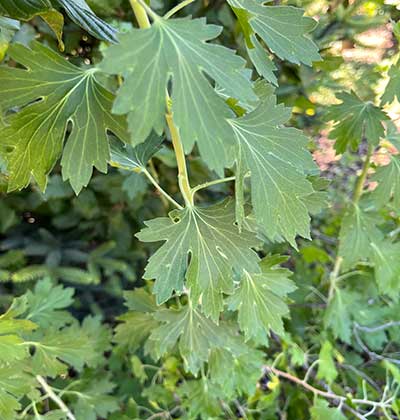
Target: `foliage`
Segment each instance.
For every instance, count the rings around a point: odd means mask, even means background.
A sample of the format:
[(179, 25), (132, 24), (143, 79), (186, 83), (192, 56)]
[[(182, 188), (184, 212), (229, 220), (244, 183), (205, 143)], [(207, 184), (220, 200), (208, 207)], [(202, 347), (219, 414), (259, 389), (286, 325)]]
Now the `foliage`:
[[(0, 303), (0, 419), (80, 420), (189, 419), (388, 419), (400, 417), (399, 325), (400, 261), (399, 231), (400, 175), (398, 120), (399, 104), (399, 11), (394, 1), (277, 1), (243, 0), (211, 1), (134, 0), (6, 0), (0, 4)], [(368, 44), (371, 36), (387, 40), (379, 47)], [(324, 153), (330, 156), (329, 162), (320, 161)]]

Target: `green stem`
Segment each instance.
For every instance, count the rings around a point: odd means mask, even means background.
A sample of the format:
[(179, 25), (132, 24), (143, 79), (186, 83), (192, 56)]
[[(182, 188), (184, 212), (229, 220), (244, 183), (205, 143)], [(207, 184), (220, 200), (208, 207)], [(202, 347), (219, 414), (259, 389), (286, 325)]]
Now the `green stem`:
[(229, 181), (233, 181), (237, 178), (235, 176), (231, 176), (231, 177), (222, 178), (217, 180), (212, 181), (201, 184), (193, 188), (192, 191), (193, 194), (198, 191), (202, 189), (208, 188), (208, 187), (222, 183), (229, 182)]
[[(352, 205), (357, 205), (362, 195), (364, 189), (364, 185), (367, 177), (369, 168), (370, 168), (371, 158), (374, 148), (369, 144), (368, 149), (363, 165), (361, 173), (357, 179), (354, 190), (352, 200)], [(338, 280), (340, 277), (340, 271), (343, 259), (339, 254), (335, 259), (334, 268), (330, 276), (330, 285), (328, 295), (328, 304), (332, 299), (336, 289)]]
[(54, 402), (61, 410), (66, 416), (69, 420), (76, 420), (76, 418), (73, 414), (61, 399), (55, 393), (52, 388), (47, 383), (43, 377), (39, 375), (36, 375), (36, 379), (42, 387), (43, 389), (49, 397), (49, 398), (53, 400)]
[(182, 9), (191, 3), (195, 1), (196, 0), (185, 0), (180, 3), (167, 12), (163, 17), (165, 18), (163, 19), (168, 19)]
[[(178, 130), (173, 120), (173, 115), (171, 107), (171, 100), (167, 92), (166, 97), (167, 108), (166, 117), (167, 124), (169, 128), (174, 149), (178, 168), (178, 180), (180, 189), (186, 204), (189, 207), (193, 207), (193, 194), (189, 182), (186, 164), (186, 159)], [(147, 28), (151, 26), (148, 18), (148, 14), (155, 18), (160, 18), (141, 0), (130, 0), (130, 2), (138, 22), (140, 28)], [(163, 190), (159, 187), (158, 183), (154, 184), (154, 178), (148, 172), (146, 175), (165, 197)], [(174, 205), (178, 205), (178, 208), (182, 208), (174, 199)], [(169, 201), (172, 198), (167, 194)], [(148, 175), (152, 177), (150, 179)]]
[(353, 195), (352, 201), (354, 205), (357, 205), (361, 196), (363, 192), (364, 185), (367, 177), (369, 168), (370, 168), (371, 158), (373, 151), (373, 147), (369, 144), (367, 154), (363, 165), (361, 174), (360, 175), (357, 180), (355, 188)]
[[(185, 201), (186, 205), (189, 207), (193, 207), (194, 203), (193, 198), (193, 193), (189, 183), (189, 181), (186, 163), (186, 159), (184, 151), (180, 137), (179, 132), (173, 120), (173, 116), (172, 111), (170, 106), (168, 106), (168, 110), (166, 114), (166, 118), (167, 124), (169, 128), (174, 149), (178, 168), (178, 180), (180, 189)], [(167, 102), (169, 102), (169, 98), (167, 98)]]
[(153, 185), (162, 195), (166, 199), (176, 207), (181, 210), (184, 208), (177, 202), (162, 188), (151, 174), (147, 169), (142, 170), (145, 175)]
[(130, 3), (138, 23), (139, 27), (143, 29), (148, 28), (151, 26), (147, 13), (145, 9), (138, 0), (130, 0)]

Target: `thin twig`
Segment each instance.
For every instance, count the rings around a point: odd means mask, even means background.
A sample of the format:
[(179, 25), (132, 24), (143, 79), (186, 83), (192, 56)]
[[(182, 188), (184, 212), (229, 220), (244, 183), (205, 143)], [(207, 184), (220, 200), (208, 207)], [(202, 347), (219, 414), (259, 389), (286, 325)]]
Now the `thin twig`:
[[(286, 372), (277, 369), (271, 366), (265, 366), (266, 370), (271, 372), (278, 377), (282, 377), (292, 382), (297, 384), (310, 391), (314, 394), (328, 399), (335, 400), (339, 402), (345, 401), (349, 398), (344, 396), (339, 395), (316, 388), (303, 380)], [(365, 405), (380, 408), (390, 408), (391, 399), (384, 401), (373, 401), (365, 399), (351, 399), (352, 403), (357, 405)]]
[(73, 414), (65, 404), (54, 392), (52, 388), (48, 385), (46, 381), (42, 376), (38, 375), (36, 375), (36, 379), (42, 387), (51, 400), (53, 400), (56, 405), (60, 408), (69, 420), (76, 420), (76, 418)]
[(379, 331), (395, 326), (400, 326), (400, 321), (391, 321), (384, 324), (378, 326), (372, 327), (362, 326), (357, 323), (355, 323), (355, 326), (357, 330), (368, 332), (375, 332)]

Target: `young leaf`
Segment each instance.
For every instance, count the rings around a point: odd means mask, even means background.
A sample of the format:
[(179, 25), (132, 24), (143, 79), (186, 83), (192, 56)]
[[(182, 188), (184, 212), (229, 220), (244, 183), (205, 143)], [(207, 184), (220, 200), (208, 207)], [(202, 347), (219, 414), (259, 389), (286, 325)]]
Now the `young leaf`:
[(174, 290), (179, 293), (183, 290), (185, 276), (190, 289), (193, 301), (197, 301), (201, 295), (203, 312), (217, 320), (223, 305), (222, 292), (227, 293), (231, 292), (233, 288), (233, 270), (254, 272), (258, 272), (258, 256), (251, 248), (256, 246), (258, 242), (252, 233), (243, 230), (240, 234), (234, 223), (234, 205), (232, 201), (225, 201), (208, 208), (196, 207), (173, 211), (169, 214), (169, 218), (162, 217), (144, 223), (148, 226), (136, 235), (141, 241), (146, 242), (167, 241), (150, 258), (146, 267), (144, 279), (156, 279), (154, 290), (159, 304), (164, 302), (170, 298)]
[(386, 114), (371, 102), (364, 102), (357, 97), (355, 93), (351, 93), (341, 92), (335, 96), (342, 101), (342, 103), (331, 106), (326, 115), (326, 121), (332, 120), (336, 123), (328, 138), (336, 139), (335, 146), (337, 153), (344, 153), (348, 147), (355, 151), (363, 138), (366, 138), (369, 143), (376, 146), (380, 138), (384, 136), (384, 125), (381, 123), (387, 119)]
[[(228, 0), (229, 4), (236, 9), (243, 9), (247, 12), (245, 16), (247, 17), (248, 23), (252, 29), (278, 57), (296, 64), (305, 63), (303, 64), (311, 65), (313, 61), (319, 61), (321, 58), (318, 52), (318, 46), (306, 35), (315, 28), (316, 24), (315, 20), (309, 17), (303, 16), (304, 10), (288, 6), (265, 6), (256, 0)], [(241, 22), (243, 28), (243, 18)]]
[(307, 200), (314, 192), (312, 185), (306, 178), (305, 171), (315, 171), (316, 167), (310, 153), (306, 150), (307, 139), (299, 130), (280, 126), (290, 118), (290, 110), (282, 105), (277, 105), (275, 96), (271, 94), (253, 111), (241, 118), (228, 120), (234, 131), (237, 144), (237, 163), (242, 169), (242, 174), (251, 170), (252, 202), (257, 223), (270, 239), (274, 239), (280, 234), (294, 246), (296, 234), (308, 238), (310, 219), (307, 207)]
[(265, 342), (269, 333), (269, 328), (278, 334), (283, 334), (284, 330), (282, 317), (287, 316), (289, 312), (288, 306), (283, 299), (286, 295), (296, 289), (294, 283), (288, 279), (290, 271), (277, 266), (273, 258), (271, 260), (267, 257), (261, 263), (262, 272), (253, 274), (246, 271), (243, 274), (238, 288), (228, 300), (229, 309), (234, 310), (238, 310), (238, 319), (240, 327), (245, 333), (246, 341), (254, 337), (259, 342)]
[(20, 106), (19, 112), (8, 114), (5, 118), (6, 127), (2, 131), (2, 139), (5, 157), (8, 161), (9, 180), (8, 187), (9, 191), (23, 188), (28, 185), (32, 174), (43, 191), (46, 187), (47, 176), (61, 154), (68, 123), (72, 122), (72, 129), (63, 152), (62, 164), (64, 180), (69, 180), (76, 193), (89, 183), (94, 165), (101, 172), (106, 172), (109, 158), (109, 148), (107, 132), (111, 131), (123, 140), (127, 141), (124, 118), (111, 115), (110, 111), (114, 96), (99, 83), (93, 70), (84, 70), (71, 64), (59, 55), (41, 44), (33, 42), (31, 50), (17, 43), (10, 48), (10, 54), (13, 59), (25, 66), (27, 70), (8, 67), (0, 67), (0, 82), (3, 86), (0, 104), (4, 111)]
[[(231, 96), (245, 100), (256, 100), (251, 83), (242, 73), (245, 61), (223, 46), (205, 43), (219, 35), (221, 28), (214, 25), (207, 25), (204, 19), (173, 19), (165, 20), (158, 17), (149, 29), (134, 29), (120, 37), (120, 43), (107, 49), (104, 60), (99, 67), (106, 72), (124, 74), (125, 80), (119, 92), (113, 108), (114, 112), (120, 114), (128, 113), (128, 121), (133, 140), (137, 144), (145, 140), (153, 128), (159, 134), (163, 131), (165, 124), (165, 98), (167, 85), (172, 77), (172, 110), (174, 114), (174, 121), (179, 129), (186, 152), (190, 152), (195, 142), (198, 144), (201, 156), (211, 169), (215, 169), (221, 173), (230, 160), (229, 148), (232, 144), (232, 133), (226, 119), (232, 116), (232, 111), (210, 84), (207, 77), (212, 79)], [(140, 46), (132, 49), (132, 45)]]

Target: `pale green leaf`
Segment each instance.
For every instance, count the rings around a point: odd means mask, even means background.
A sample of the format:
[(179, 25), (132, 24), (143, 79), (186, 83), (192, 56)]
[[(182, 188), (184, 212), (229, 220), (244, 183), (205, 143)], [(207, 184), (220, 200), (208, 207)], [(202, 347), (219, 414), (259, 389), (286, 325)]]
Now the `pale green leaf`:
[(314, 192), (311, 182), (306, 179), (305, 171), (317, 171), (310, 153), (306, 150), (307, 138), (298, 130), (281, 126), (290, 118), (290, 110), (282, 105), (277, 105), (275, 96), (270, 94), (255, 110), (241, 118), (228, 120), (234, 131), (237, 144), (237, 165), (241, 167), (242, 173), (251, 171), (252, 202), (257, 223), (262, 230), (269, 238), (274, 239), (280, 234), (294, 246), (296, 234), (308, 238), (310, 234), (309, 228), (310, 220), (307, 205), (307, 201)]
[(158, 218), (144, 223), (148, 226), (136, 235), (140, 240), (146, 242), (167, 241), (150, 258), (143, 278), (156, 280), (154, 288), (158, 303), (162, 303), (170, 298), (174, 290), (178, 293), (183, 291), (185, 277), (187, 282), (186, 287), (190, 288), (193, 301), (197, 301), (201, 296), (203, 312), (217, 320), (223, 306), (222, 293), (230, 293), (233, 288), (233, 270), (255, 272), (259, 271), (258, 264), (258, 256), (251, 248), (256, 246), (258, 242), (253, 233), (244, 230), (240, 233), (234, 222), (234, 205), (232, 201), (225, 201), (211, 207), (206, 208), (196, 207), (172, 211), (168, 217)]
[[(3, 153), (8, 161), (9, 180), (8, 191), (20, 189), (28, 185), (32, 174), (42, 190), (46, 188), (47, 176), (62, 153), (63, 179), (69, 179), (76, 193), (89, 183), (94, 165), (101, 172), (106, 172), (109, 158), (109, 147), (107, 131), (111, 131), (123, 140), (127, 140), (124, 118), (111, 115), (110, 111), (114, 96), (99, 83), (93, 70), (86, 70), (73, 66), (61, 56), (38, 43), (34, 42), (31, 49), (16, 43), (10, 49), (10, 54), (13, 59), (25, 66), (27, 70), (17, 68), (5, 67), (0, 68), (0, 82), (3, 86), (0, 104), (4, 111), (17, 107), (23, 107), (19, 112), (8, 114), (5, 118), (6, 127), (2, 130), (2, 139)], [(63, 144), (68, 123), (72, 123), (72, 129), (63, 152)]]
[(255, 100), (251, 82), (242, 73), (245, 61), (230, 50), (220, 45), (211, 44), (206, 42), (218, 36), (221, 31), (220, 27), (206, 24), (205, 19), (172, 19), (166, 20), (158, 18), (149, 29), (135, 29), (120, 37), (120, 43), (107, 49), (104, 60), (100, 66), (106, 72), (123, 74), (125, 79), (112, 110), (119, 114), (128, 113), (128, 121), (133, 140), (136, 144), (144, 141), (153, 128), (159, 135), (165, 127), (166, 91), (169, 80), (172, 79), (172, 109), (174, 116), (174, 121), (179, 129), (186, 152), (190, 152), (195, 142), (197, 142), (201, 156), (211, 169), (215, 169), (221, 173), (231, 160), (232, 132), (226, 119), (232, 116), (232, 111), (210, 84), (207, 77), (211, 78), (232, 97), (244, 100)]

